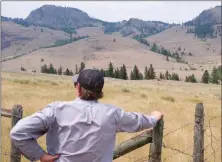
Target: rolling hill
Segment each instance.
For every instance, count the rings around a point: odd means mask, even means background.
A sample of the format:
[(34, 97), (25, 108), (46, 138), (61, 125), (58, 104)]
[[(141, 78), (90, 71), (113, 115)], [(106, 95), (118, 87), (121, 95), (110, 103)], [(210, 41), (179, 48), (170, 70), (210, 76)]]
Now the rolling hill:
[(6, 21), (6, 22), (3, 21), (1, 25), (2, 25), (2, 32), (1, 30), (2, 36), (2, 43), (1, 41), (2, 47), (1, 45), (2, 51), (2, 59), (4, 59), (10, 56), (11, 57), (30, 53), (37, 50), (42, 47), (54, 44), (55, 41), (63, 39), (69, 39), (69, 37), (66, 33), (62, 31), (58, 31), (47, 28), (41, 27), (36, 27), (32, 26), (26, 27), (20, 25), (13, 22)]
[[(115, 67), (125, 64), (129, 75), (135, 63), (142, 72), (145, 66), (153, 64), (158, 77), (160, 72), (166, 71), (178, 73), (183, 80), (187, 75), (194, 74), (200, 79), (205, 69), (211, 70), (214, 66), (220, 65), (221, 49), (220, 29), (221, 24), (218, 18), (218, 9), (221, 10), (221, 7), (217, 7), (204, 11), (194, 19), (185, 23), (182, 25), (170, 24), (158, 21), (144, 21), (136, 18), (132, 18), (127, 21), (115, 22), (107, 22), (90, 17), (87, 13), (77, 9), (60, 7), (49, 5), (45, 5), (33, 11), (32, 11), (26, 19), (13, 19), (2, 17), (3, 22), (2, 27), (2, 50), (3, 58), (7, 59), (7, 55), (16, 59), (5, 61), (2, 64), (2, 70), (14, 70), (18, 71), (23, 67), (29, 71), (35, 71), (39, 72), (42, 64), (47, 64), (52, 63), (57, 69), (60, 65), (64, 68), (68, 68), (75, 72), (75, 66), (80, 64), (80, 62), (85, 62), (87, 68), (107, 68), (110, 61), (113, 62)], [(160, 50), (162, 47), (172, 52), (177, 52), (184, 61), (184, 63), (177, 62), (173, 57), (168, 60), (164, 55), (151, 51), (151, 47), (155, 42)], [(212, 38), (207, 33), (205, 38), (200, 38), (196, 33), (197, 25), (203, 25), (207, 23), (214, 29), (214, 34)], [(66, 40), (70, 43), (65, 45), (61, 44), (50, 48), (43, 48), (43, 47), (53, 45), (57, 40)], [(137, 35), (150, 43), (150, 46), (145, 45), (131, 38)], [(88, 36), (90, 37), (74, 42), (69, 42), (70, 37)], [(211, 18), (215, 21), (206, 21)], [(210, 16), (202, 16), (204, 15), (212, 15)], [(17, 56), (25, 55), (21, 57)]]
[[(116, 35), (97, 35), (62, 46), (51, 48), (45, 48), (31, 53), (22, 57), (17, 58), (12, 60), (6, 61), (2, 63), (2, 70), (20, 70), (21, 66), (25, 68), (30, 71), (35, 70), (39, 72), (41, 65), (46, 63), (48, 66), (51, 62), (58, 69), (60, 65), (64, 68), (75, 70), (75, 64), (79, 65), (81, 61), (85, 62), (87, 68), (92, 68), (94, 67), (107, 69), (109, 62), (113, 62), (115, 66), (122, 66), (122, 64), (126, 64), (128, 71), (132, 70), (134, 65), (137, 64), (139, 69), (143, 71), (145, 66), (149, 66), (149, 64), (153, 64), (153, 66), (161, 71), (165, 69), (173, 70), (172, 68), (176, 69), (185, 68), (189, 67), (185, 64), (166, 61), (165, 56), (157, 54), (151, 51), (150, 51), (148, 47), (142, 44), (137, 41), (130, 38), (124, 38), (120, 36)], [(44, 62), (41, 62), (41, 59), (44, 59)]]

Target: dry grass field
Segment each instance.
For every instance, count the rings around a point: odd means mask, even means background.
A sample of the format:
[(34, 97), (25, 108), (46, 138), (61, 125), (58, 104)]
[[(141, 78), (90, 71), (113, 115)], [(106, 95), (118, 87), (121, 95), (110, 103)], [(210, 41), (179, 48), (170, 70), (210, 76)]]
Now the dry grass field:
[[(105, 95), (103, 99), (99, 102), (114, 104), (122, 108), (126, 111), (134, 111), (148, 114), (154, 110), (158, 110), (164, 113), (165, 128), (163, 141), (165, 145), (183, 151), (188, 154), (192, 155), (194, 113), (196, 104), (200, 102), (204, 103), (206, 117), (205, 118), (205, 124), (206, 128), (205, 135), (205, 146), (207, 146), (205, 152), (205, 158), (209, 157), (208, 162), (220, 162), (221, 140), (221, 118), (219, 117), (212, 120), (210, 124), (212, 131), (208, 128), (210, 116), (221, 116), (221, 87), (217, 85), (212, 85), (167, 81), (126, 81), (111, 79), (107, 78), (104, 89)], [(74, 89), (71, 81), (71, 77), (37, 74), (33, 74), (2, 72), (2, 106), (9, 109), (15, 104), (21, 104), (24, 109), (24, 117), (44, 108), (49, 103), (57, 100), (68, 101), (73, 100), (75, 97)], [(5, 118), (1, 118), (2, 126), (1, 137), (2, 162), (9, 162), (9, 156), (2, 154), (9, 153), (10, 149), (9, 131), (11, 126), (10, 119)], [(163, 161), (176, 162), (192, 162), (192, 157), (164, 147), (162, 157)], [(141, 148), (115, 160), (115, 162), (132, 162), (137, 161), (142, 158), (146, 160), (149, 150), (149, 144)], [(116, 145), (134, 136), (139, 133), (128, 134), (130, 133), (121, 133), (117, 135)], [(45, 148), (45, 139), (43, 137), (39, 139), (39, 143)], [(179, 131), (171, 132), (190, 122), (192, 123), (187, 126), (178, 130)], [(211, 140), (215, 141), (216, 139), (218, 140), (209, 146)], [(24, 158), (22, 158), (22, 162), (29, 162)], [(214, 149), (216, 153), (211, 155)]]

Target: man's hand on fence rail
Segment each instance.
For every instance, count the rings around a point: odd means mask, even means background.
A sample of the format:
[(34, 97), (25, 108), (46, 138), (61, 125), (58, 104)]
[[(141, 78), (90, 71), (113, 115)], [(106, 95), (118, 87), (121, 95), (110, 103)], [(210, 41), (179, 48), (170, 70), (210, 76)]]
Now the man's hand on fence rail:
[(58, 155), (51, 155), (46, 153), (46, 154), (43, 155), (40, 159), (41, 162), (53, 162), (58, 159), (60, 155), (56, 154)]

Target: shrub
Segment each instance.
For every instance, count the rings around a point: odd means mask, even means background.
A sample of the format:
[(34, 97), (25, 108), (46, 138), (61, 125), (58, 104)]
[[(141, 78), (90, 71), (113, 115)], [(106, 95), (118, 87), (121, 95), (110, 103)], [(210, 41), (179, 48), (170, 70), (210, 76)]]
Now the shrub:
[(23, 67), (21, 67), (21, 71), (25, 71), (27, 70)]
[(161, 99), (172, 102), (175, 102), (175, 99), (171, 96), (164, 96), (162, 97), (161, 98)]
[(131, 91), (125, 87), (123, 89), (122, 87), (122, 92), (127, 93), (129, 93)]
[(140, 92), (140, 97), (143, 98), (147, 98), (147, 96), (143, 91), (141, 94)]

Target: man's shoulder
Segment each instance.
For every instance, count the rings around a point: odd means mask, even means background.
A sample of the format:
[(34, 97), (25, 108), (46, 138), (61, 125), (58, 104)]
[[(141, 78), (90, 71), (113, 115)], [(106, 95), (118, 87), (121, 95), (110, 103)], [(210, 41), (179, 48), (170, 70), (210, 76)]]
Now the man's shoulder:
[(50, 103), (45, 107), (55, 108), (53, 109), (60, 108), (66, 106), (68, 106), (72, 104), (72, 101), (55, 101)]
[(104, 107), (102, 108), (108, 110), (117, 111), (121, 109), (117, 106), (113, 104), (102, 103), (98, 103), (99, 108), (100, 107)]

